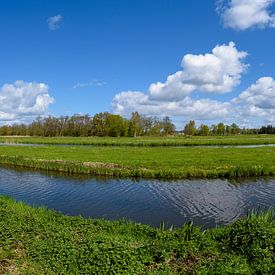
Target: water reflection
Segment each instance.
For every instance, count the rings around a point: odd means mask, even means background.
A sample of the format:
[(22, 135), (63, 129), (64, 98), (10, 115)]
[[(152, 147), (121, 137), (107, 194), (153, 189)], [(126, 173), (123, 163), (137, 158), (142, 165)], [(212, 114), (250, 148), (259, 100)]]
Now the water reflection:
[(8, 195), (31, 204), (44, 205), (70, 215), (82, 215), (86, 217), (117, 219), (125, 217), (129, 219), (157, 226), (163, 221), (180, 227), (185, 221), (192, 220), (196, 224), (205, 227), (211, 227), (223, 224), (227, 224), (244, 215), (252, 209), (263, 209), (275, 206), (275, 179), (250, 179), (240, 183), (235, 181), (231, 182), (227, 180), (184, 180), (176, 181), (142, 180), (103, 178), (93, 178), (88, 176), (60, 174), (49, 172), (40, 172), (28, 170), (0, 168), (0, 194)]

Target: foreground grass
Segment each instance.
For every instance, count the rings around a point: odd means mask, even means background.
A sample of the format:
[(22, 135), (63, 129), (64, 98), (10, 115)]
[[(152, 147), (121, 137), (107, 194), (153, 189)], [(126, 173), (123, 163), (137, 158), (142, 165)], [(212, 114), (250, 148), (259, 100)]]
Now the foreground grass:
[(189, 223), (178, 229), (153, 228), (149, 226), (125, 221), (108, 221), (66, 216), (43, 208), (34, 208), (5, 197), (0, 197), (0, 273), (17, 274), (21, 273), (40, 274), (180, 274), (189, 272), (199, 274), (272, 274), (275, 267), (274, 253), (275, 231), (274, 212), (270, 211), (260, 214), (253, 214), (236, 222), (229, 226), (203, 231)]
[(36, 147), (26, 146), (0, 146), (0, 164), (4, 164), (39, 169), (77, 173), (109, 176), (130, 177), (159, 178), (214, 178), (223, 177), (230, 178), (256, 176), (268, 176), (275, 175), (275, 147), (247, 148), (179, 148), (157, 147), (89, 147), (73, 146), (69, 147), (51, 146)]
[(46, 137), (10, 137), (0, 136), (0, 143), (14, 143), (37, 144), (48, 144), (55, 145), (53, 144), (76, 145), (86, 145), (109, 146), (171, 146), (200, 146), (239, 145), (252, 145), (271, 144), (275, 144), (275, 135), (238, 135), (236, 136), (218, 136), (198, 137), (200, 136), (192, 137), (177, 136), (173, 137), (139, 137), (135, 138), (119, 137), (112, 138), (112, 137)]

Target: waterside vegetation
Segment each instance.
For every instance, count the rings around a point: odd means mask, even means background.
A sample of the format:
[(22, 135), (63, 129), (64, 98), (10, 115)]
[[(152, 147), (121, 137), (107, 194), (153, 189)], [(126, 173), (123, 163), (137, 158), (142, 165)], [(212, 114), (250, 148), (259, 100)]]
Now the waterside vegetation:
[(69, 217), (44, 208), (33, 208), (25, 204), (6, 197), (0, 196), (0, 274), (120, 274), (182, 274), (186, 273), (197, 274), (270, 274), (274, 271), (275, 263), (274, 253), (275, 231), (274, 212), (270, 210), (260, 214), (252, 214), (228, 226), (203, 231), (189, 223), (178, 229), (166, 228), (163, 224), (158, 228), (127, 221), (109, 221), (94, 219), (85, 219), (81, 217)]

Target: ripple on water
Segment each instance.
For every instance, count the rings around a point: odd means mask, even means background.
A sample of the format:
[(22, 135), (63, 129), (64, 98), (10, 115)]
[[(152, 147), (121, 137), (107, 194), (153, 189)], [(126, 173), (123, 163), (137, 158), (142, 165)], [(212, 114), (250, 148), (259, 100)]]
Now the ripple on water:
[(117, 219), (123, 217), (157, 226), (163, 221), (180, 227), (186, 221), (191, 220), (196, 224), (205, 227), (212, 227), (218, 225), (227, 224), (244, 215), (252, 209), (265, 209), (269, 207), (275, 207), (275, 179), (250, 179), (240, 183), (231, 183), (227, 180), (188, 180), (172, 181), (117, 179), (108, 179), (74, 176), (66, 176), (58, 174), (0, 168), (0, 194), (8, 195), (31, 204), (44, 205), (70, 215), (82, 215), (86, 217), (102, 217), (110, 219)]

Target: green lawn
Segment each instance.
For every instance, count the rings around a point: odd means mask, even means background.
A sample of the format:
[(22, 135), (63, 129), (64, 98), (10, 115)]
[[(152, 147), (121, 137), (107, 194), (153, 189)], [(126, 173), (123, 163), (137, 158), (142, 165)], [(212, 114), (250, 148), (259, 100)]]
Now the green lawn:
[(0, 163), (23, 166), (42, 169), (73, 172), (80, 173), (89, 173), (99, 175), (124, 176), (138, 176), (152, 178), (185, 178), (198, 177), (202, 178), (207, 177), (211, 178), (220, 177), (241, 177), (250, 176), (275, 175), (275, 147), (247, 148), (191, 148), (155, 147), (112, 147), (58, 146), (0, 146)]
[(102, 137), (104, 138), (98, 137), (10, 137), (0, 136), (0, 142), (5, 143), (5, 142), (18, 143), (27, 143), (50, 144), (62, 144), (85, 145), (117, 146), (181, 146), (216, 145), (241, 145), (264, 144), (275, 144), (275, 135), (239, 135), (237, 136), (218, 136), (198, 137), (200, 136), (192, 137), (177, 136), (173, 137), (145, 137), (129, 138), (121, 137), (123, 138)]
[(272, 274), (275, 266), (274, 255), (275, 232), (274, 213), (271, 211), (258, 215), (253, 214), (246, 218), (240, 220), (229, 226), (203, 231), (189, 223), (178, 229), (153, 228), (149, 226), (125, 221), (108, 221), (67, 216), (42, 208), (34, 208), (5, 197), (0, 196), (0, 274), (132, 274), (184, 274), (188, 272), (194, 274)]

